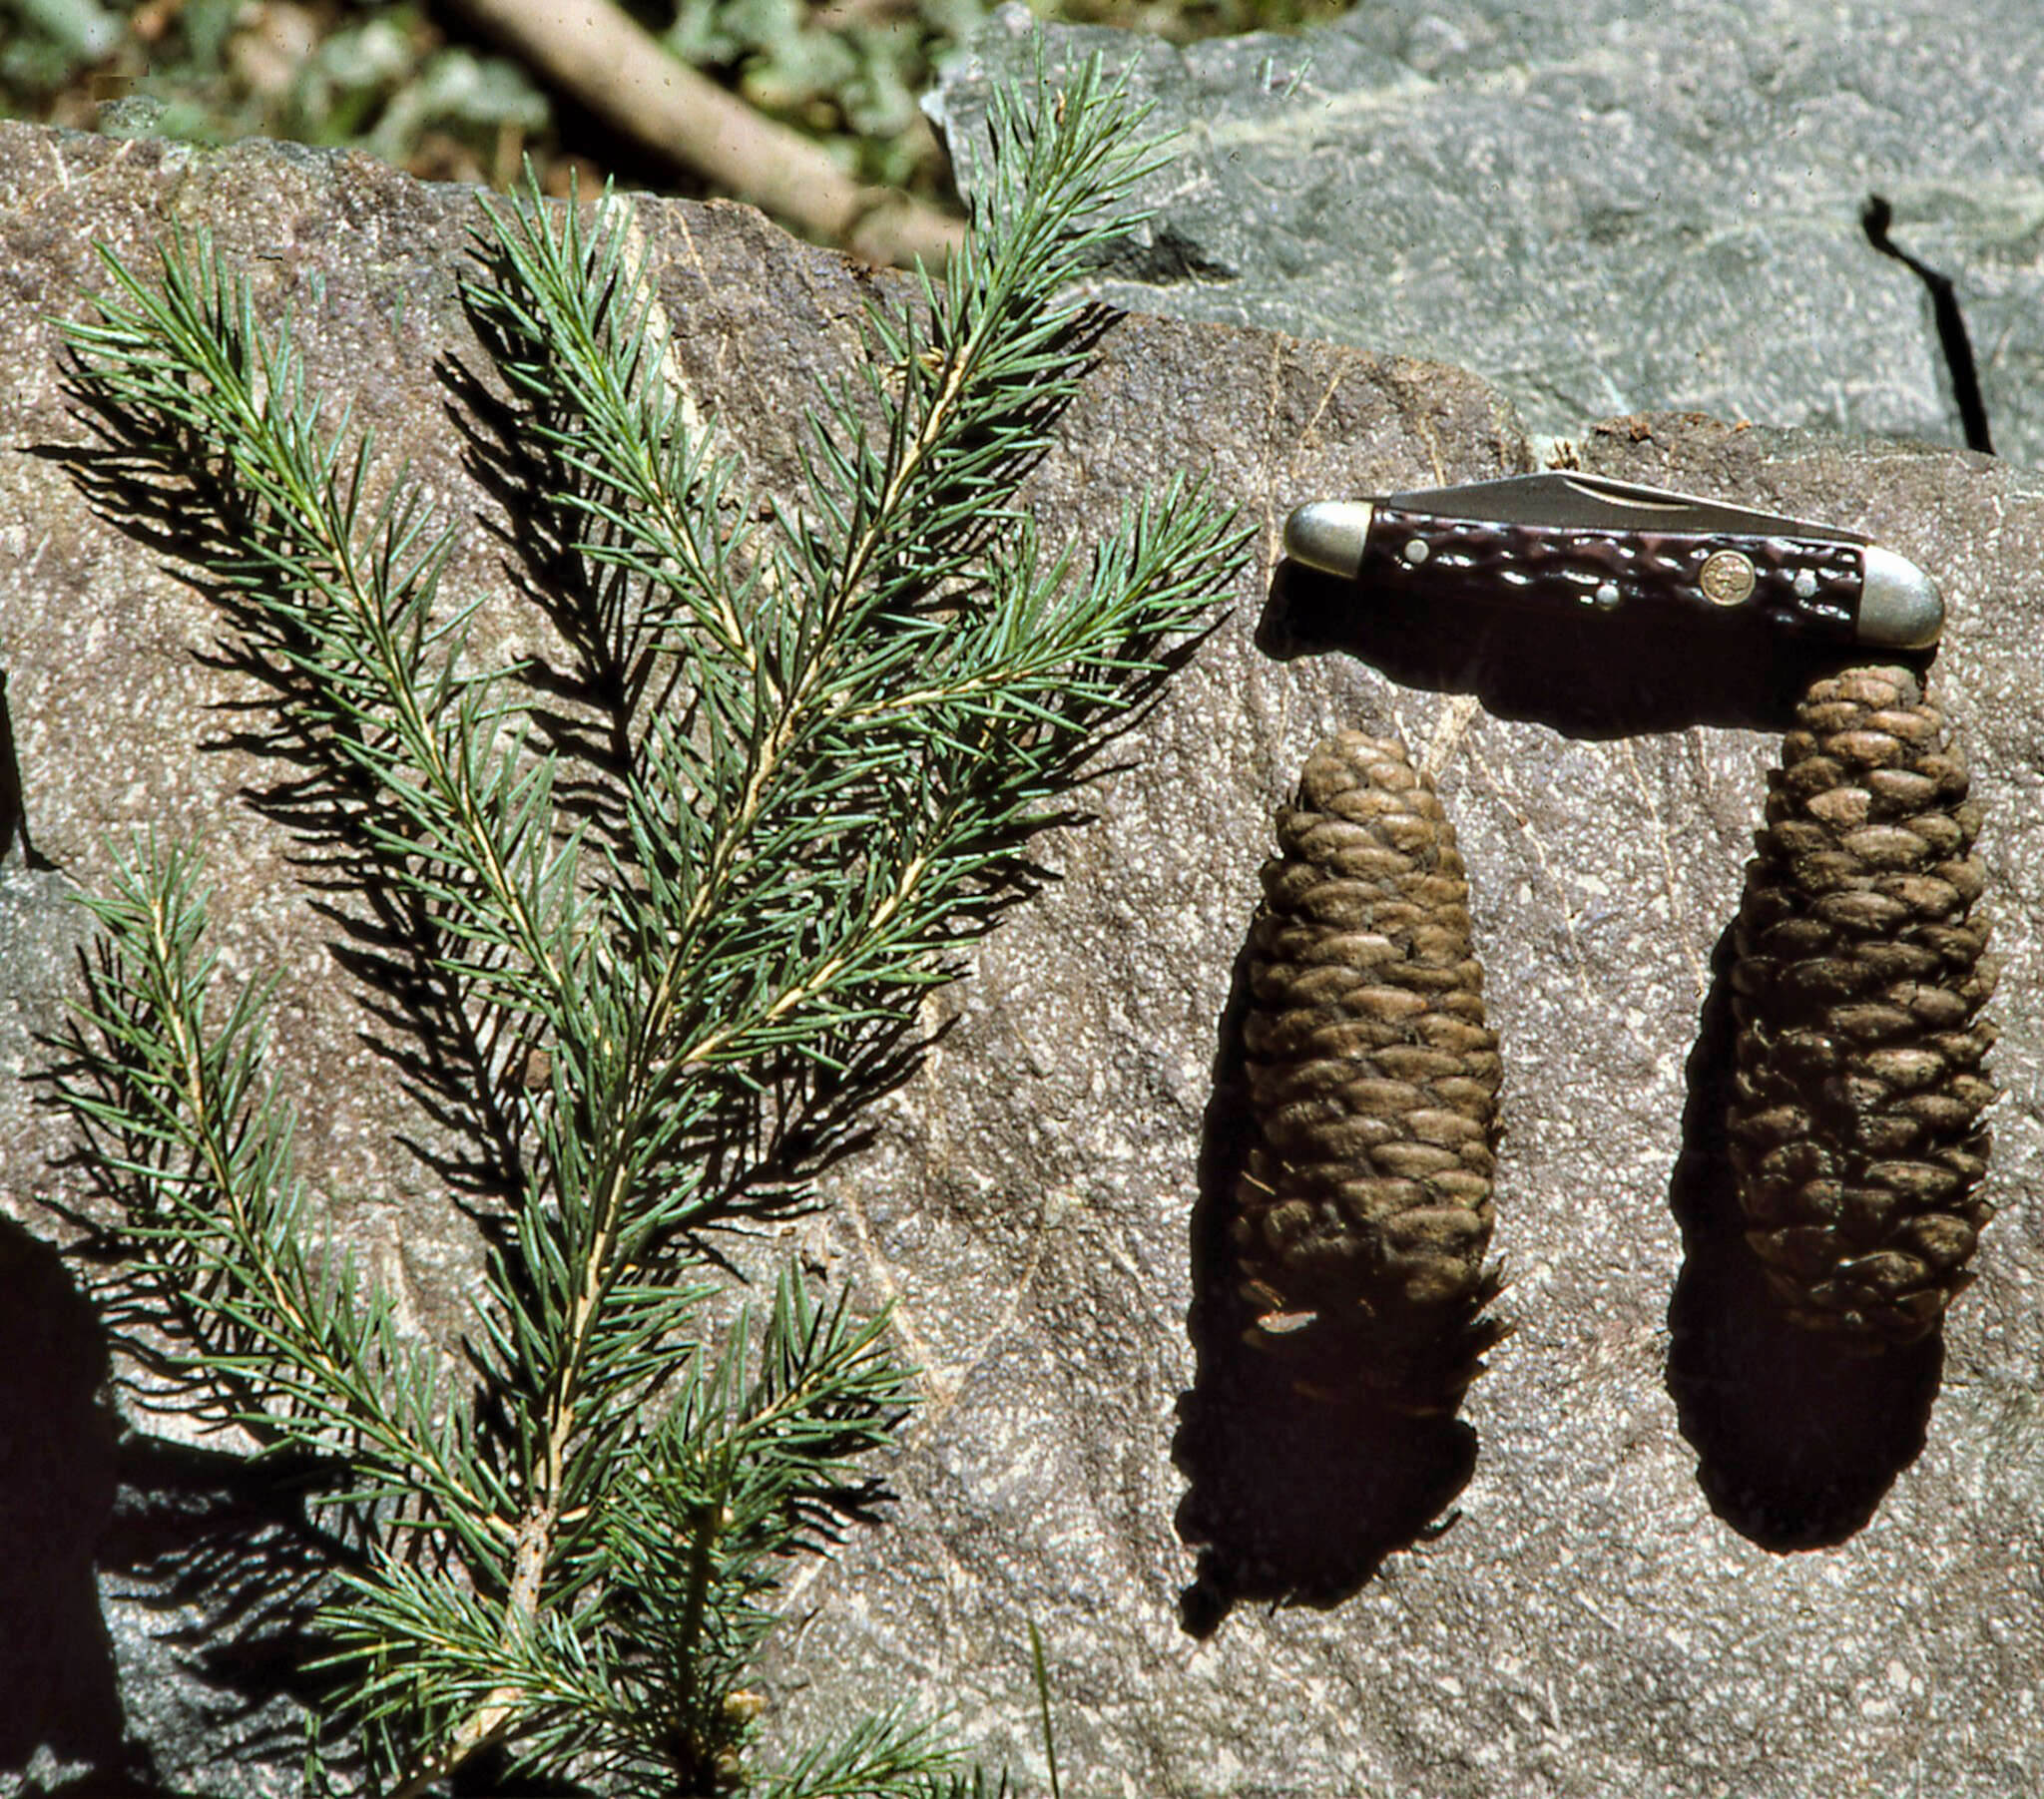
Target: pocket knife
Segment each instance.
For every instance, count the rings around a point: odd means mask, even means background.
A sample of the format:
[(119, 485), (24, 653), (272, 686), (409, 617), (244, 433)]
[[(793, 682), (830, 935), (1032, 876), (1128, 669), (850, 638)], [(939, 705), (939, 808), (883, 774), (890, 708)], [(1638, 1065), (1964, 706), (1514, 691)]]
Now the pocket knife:
[(1594, 614), (1643, 607), (1679, 608), (1695, 616), (1748, 616), (1808, 639), (1894, 650), (1927, 650), (1940, 636), (1944, 609), (1935, 582), (1913, 563), (1849, 530), (1578, 472), (1557, 472), (1353, 501), (1317, 501), (1296, 508), (1285, 523), (1284, 542), (1290, 558), (1325, 573), (1426, 601), (1503, 600)]

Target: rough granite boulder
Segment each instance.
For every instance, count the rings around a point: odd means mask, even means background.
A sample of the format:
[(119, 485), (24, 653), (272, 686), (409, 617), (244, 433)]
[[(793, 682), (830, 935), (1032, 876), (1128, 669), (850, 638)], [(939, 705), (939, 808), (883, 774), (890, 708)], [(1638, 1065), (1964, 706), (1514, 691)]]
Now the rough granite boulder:
[[(2015, 464), (1858, 438), (1636, 415), (1579, 434), (1585, 466), (1850, 524), (1935, 571), (1952, 613), (1934, 679), (1974, 758), (2003, 975), (1993, 1224), (1943, 1340), (1902, 1358), (1843, 1363), (1775, 1322), (1735, 1220), (1721, 1124), (1730, 1051), (1724, 940), (1796, 671), (1640, 632), (1366, 614), (1276, 568), (1278, 522), (1300, 499), (1493, 476), (1531, 466), (1528, 438), (1497, 390), (1458, 370), (1244, 327), (1121, 318), (1033, 491), (1048, 531), (1094, 533), (1129, 490), (1186, 467), (1207, 470), (1262, 529), (1260, 565), (1094, 790), (1094, 819), (1046, 848), (1062, 878), (985, 942), (942, 1008), (956, 1024), (807, 1228), (810, 1250), (867, 1303), (890, 1297), (927, 1394), (891, 1470), (892, 1515), (796, 1581), (768, 1714), (780, 1736), (903, 1695), (952, 1709), (968, 1742), (1040, 1778), (1028, 1627), (1043, 1632), (1064, 1782), (1074, 1793), (1787, 1798), (1931, 1785), (1952, 1799), (2000, 1799), (2044, 1785), (2044, 1216), (2039, 1189), (2044, 930), (2044, 478)], [(62, 895), (107, 873), (106, 832), (206, 826), (230, 968), (279, 975), (282, 1047), (308, 1100), (304, 1128), (354, 1242), (392, 1278), (417, 1329), (452, 1340), (477, 1253), (451, 1202), (391, 1138), (411, 1128), (276, 827), (246, 801), (266, 772), (234, 738), (251, 685), (217, 657), (218, 621), (146, 543), (95, 514), (53, 448), (79, 444), (53, 325), (96, 285), (95, 239), (136, 257), (174, 224), (206, 222), (254, 274), (263, 310), (293, 306), (310, 366), (419, 469), (461, 531), (450, 591), (479, 587), (500, 640), (543, 648), (447, 403), (451, 372), (481, 365), (457, 298), (473, 196), (414, 184), (366, 160), (253, 145), (216, 153), (0, 128), (0, 645), (16, 759), (1, 900), (0, 1063), (21, 1072), (64, 993), (75, 917)], [(1436, 771), (1473, 879), (1476, 936), (1507, 1067), (1497, 1234), (1516, 1328), (1457, 1420), (1365, 1427), (1297, 1403), (1216, 1328), (1216, 1209), (1242, 1145), (1238, 978), (1274, 809), (1317, 736), (1346, 724), (1400, 736)], [(38, 1193), (70, 1193), (57, 1121), (7, 1083), (0, 1234), (0, 1788), (245, 1793), (296, 1790), (291, 1701), (202, 1620), (192, 1583), (270, 1517), (232, 1463), (107, 1378), (108, 1349)], [(641, 211), (690, 387), (769, 475), (786, 468), (812, 377), (846, 359), (864, 272), (732, 207), (649, 203)]]
[[(1998, 452), (2044, 463), (2044, 206), (2036, 177), (2044, 136), (2044, 33), (2032, 0), (1894, 0), (1872, 9), (1812, 0), (1370, 0), (1316, 31), (1142, 47), (1111, 31), (1052, 28), (1053, 60), (1100, 52), (1181, 138), (1146, 193), (1157, 221), (1102, 270), (1102, 295), (1133, 308), (1268, 327), (1463, 364), (1496, 382), (1535, 432), (1572, 436), (1597, 417), (1641, 409), (1702, 408), (1729, 419), (1905, 435), (1960, 445), (1968, 440), (1932, 296), (1916, 275), (1869, 244), (1861, 213), (1875, 193), (1891, 203), (1893, 242), (1951, 280)], [(955, 134), (977, 129), (990, 81), (1032, 71), (1035, 23), (1020, 5), (1006, 7), (947, 72), (933, 107)]]

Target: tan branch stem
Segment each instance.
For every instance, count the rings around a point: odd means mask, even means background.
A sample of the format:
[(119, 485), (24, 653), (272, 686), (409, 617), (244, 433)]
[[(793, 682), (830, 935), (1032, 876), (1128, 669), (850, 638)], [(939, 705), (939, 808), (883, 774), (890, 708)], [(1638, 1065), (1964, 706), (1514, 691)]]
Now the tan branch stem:
[(459, 0), (465, 12), (493, 37), (529, 60), (559, 87), (650, 151), (817, 237), (884, 261), (907, 263), (919, 254), (934, 267), (962, 240), (963, 225), (954, 219), (888, 190), (861, 185), (849, 178), (821, 148), (798, 133), (761, 116), (741, 100), (683, 63), (612, 0)]

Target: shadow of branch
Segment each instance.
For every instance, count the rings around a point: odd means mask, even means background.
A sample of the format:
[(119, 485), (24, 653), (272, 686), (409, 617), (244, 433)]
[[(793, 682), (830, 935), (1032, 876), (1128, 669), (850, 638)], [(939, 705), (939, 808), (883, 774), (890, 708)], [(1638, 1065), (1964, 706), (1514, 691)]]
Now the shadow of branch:
[(104, 1333), (57, 1253), (10, 1220), (0, 1219), (0, 1774), (23, 1775), (39, 1752), (56, 1762), (133, 1773), (112, 1653), (94, 1574), (94, 1549), (115, 1507), (117, 1420), (103, 1398), (108, 1362)]

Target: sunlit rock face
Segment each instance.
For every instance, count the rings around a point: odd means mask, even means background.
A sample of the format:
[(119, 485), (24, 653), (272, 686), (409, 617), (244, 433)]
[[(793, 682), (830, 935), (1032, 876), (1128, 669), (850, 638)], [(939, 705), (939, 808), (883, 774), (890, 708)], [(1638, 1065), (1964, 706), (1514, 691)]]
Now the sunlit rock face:
[[(1990, 1224), (1941, 1336), (1892, 1358), (1842, 1359), (1783, 1320), (1744, 1236), (1724, 1130), (1734, 1056), (1728, 941), (1767, 781), (1806, 672), (1758, 643), (1699, 645), (1639, 620), (1424, 613), (1278, 568), (1280, 522), (1297, 503), (1493, 478), (1535, 466), (1524, 423), (1494, 386), (1455, 368), (1250, 328), (1127, 316), (1104, 328), (1097, 368), (1030, 489), (1045, 536), (1090, 538), (1137, 488), (1192, 469), (1238, 501), (1264, 553), (1147, 716), (1105, 759), (1085, 821), (1042, 845), (1057, 879), (985, 941), (931, 1014), (953, 1024), (800, 1228), (812, 1264), (893, 1316), (926, 1398), (889, 1473), (893, 1508), (794, 1583), (766, 1713), (776, 1741), (900, 1697), (945, 1708), (990, 1760), (1042, 1773), (1028, 1629), (1042, 1631), (1062, 1780), (1075, 1793), (1524, 1796), (1876, 1791), (1920, 1766), (1949, 1794), (1994, 1799), (2038, 1788), (2044, 1232), (2039, 1223), (2044, 718), (2044, 484), (2020, 465), (1893, 443), (1659, 413), (1571, 430), (1585, 467), (1857, 529), (1934, 574), (1950, 613), (1930, 686), (1970, 758), (2002, 975)], [(29, 1067), (72, 979), (73, 886), (105, 879), (109, 832), (205, 828), (230, 968), (279, 976), (278, 1043), (331, 1213), (398, 1289), (408, 1323), (451, 1347), (462, 1331), (479, 1249), (449, 1194), (398, 1139), (426, 1143), (293, 862), (301, 847), (247, 796), (283, 774), (247, 733), (259, 687), (220, 656), (220, 620), (127, 522), (97, 515), (52, 448), (80, 444), (51, 317), (83, 314), (99, 238), (138, 258), (172, 220), (209, 223), (268, 313), (292, 306), (309, 365), (419, 474), (458, 532), (448, 594), (483, 593), (482, 643), (542, 653), (545, 629), (506, 567), (505, 506), (468, 464), (449, 377), (486, 367), (459, 305), (473, 196), (416, 185), (362, 160), (252, 146), (217, 154), (0, 127), (0, 640), (17, 772), (0, 897), (0, 1052)], [(1339, 728), (1398, 738), (1434, 778), (1459, 843), (1504, 1079), (1494, 1206), (1509, 1335), (1456, 1417), (1382, 1419), (1302, 1397), (1232, 1334), (1221, 1247), (1244, 1139), (1242, 971), (1274, 819), (1313, 743)], [(0, 1328), (0, 1758), (70, 1790), (294, 1791), (299, 1741), (273, 1655), (239, 1654), (210, 1594), (177, 1583), (222, 1532), (262, 1532), (272, 1504), (181, 1423), (99, 1388), (105, 1352), (40, 1194), (78, 1202), (59, 1120), (7, 1085)], [(792, 241), (744, 209), (646, 203), (641, 216), (688, 387), (770, 483), (789, 469), (816, 374), (848, 366), (867, 271)]]
[[(1180, 137), (1145, 193), (1156, 220), (1100, 272), (1101, 293), (1143, 310), (1258, 325), (1462, 364), (1494, 381), (1537, 433), (1570, 436), (1588, 420), (1647, 408), (1972, 444), (1951, 325), (1963, 332), (1995, 450), (2044, 461), (2044, 264), (2034, 226), (2034, 173), (2044, 134), (2044, 43), (2027, 0), (1902, 0), (1871, 13), (1818, 0), (1687, 0), (1528, 6), (1520, 0), (1370, 0), (1323, 29), (1171, 46), (1104, 31), (1058, 30), (1052, 55), (1132, 63), (1132, 87)], [(961, 140), (977, 131), (990, 79), (1028, 74), (1034, 59), (1023, 7), (1007, 7), (947, 71), (934, 107)], [(1891, 243), (1952, 284), (1948, 302), (1869, 241), (1865, 214), (1875, 196), (1887, 202)]]

